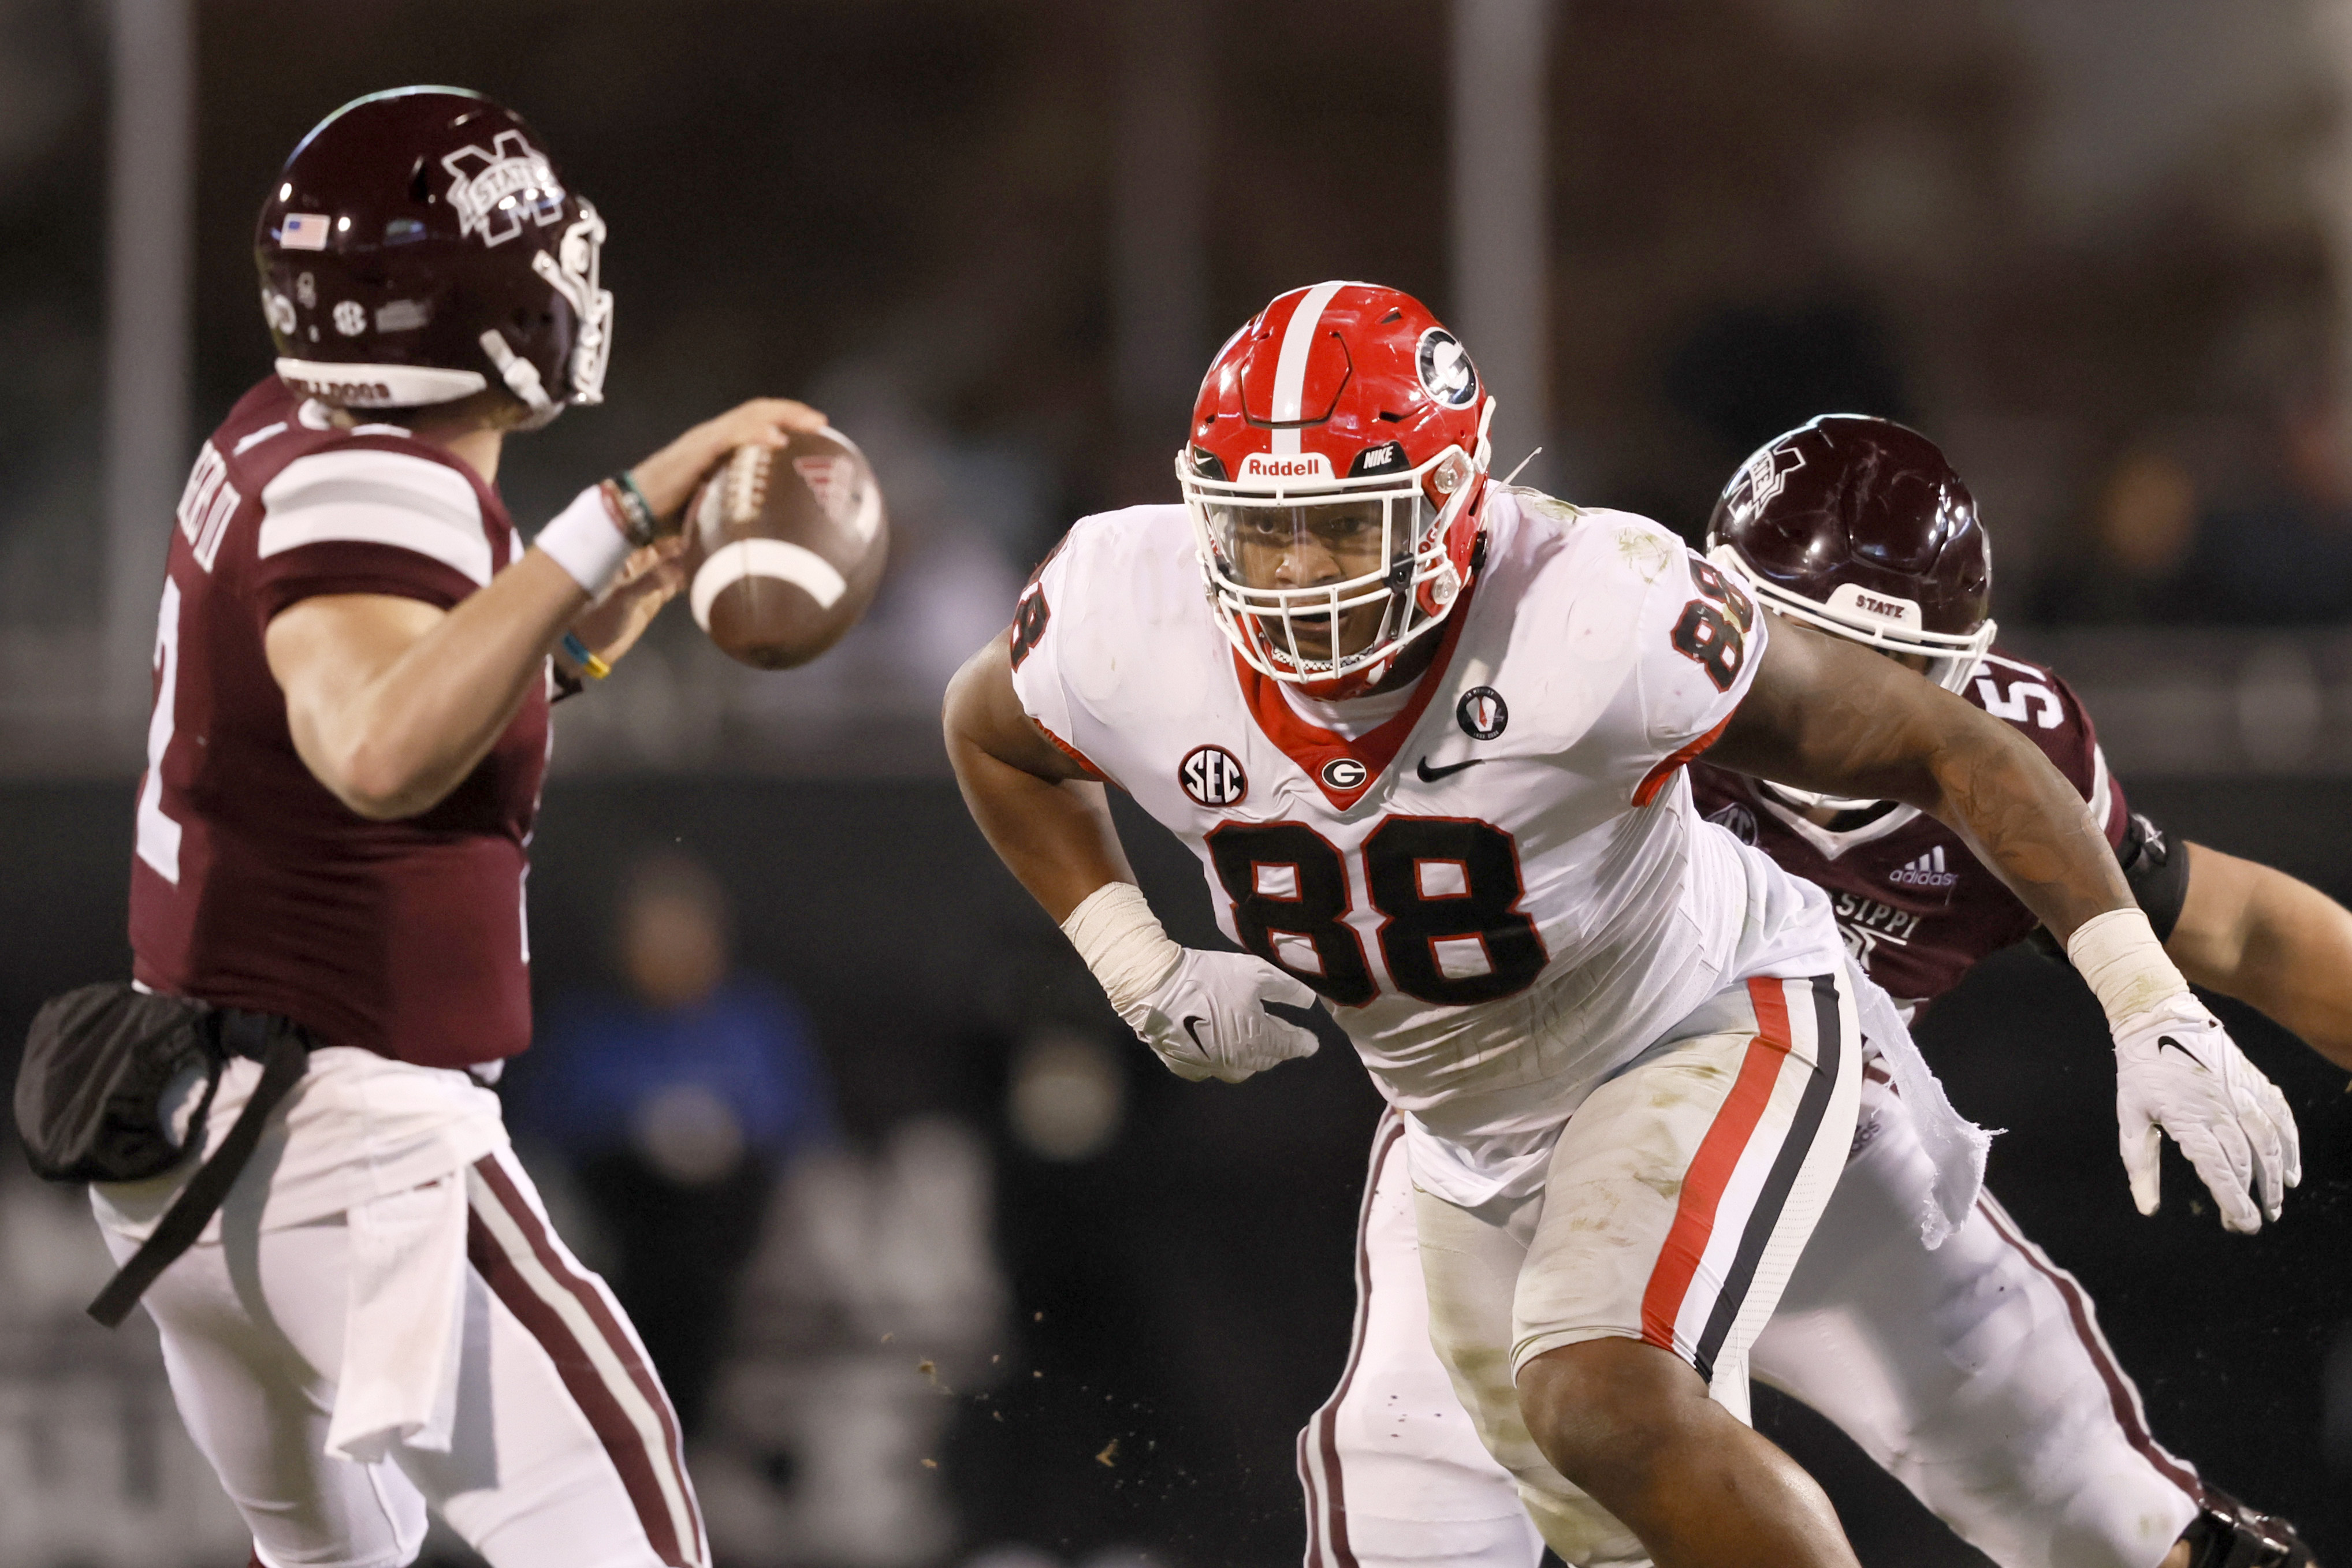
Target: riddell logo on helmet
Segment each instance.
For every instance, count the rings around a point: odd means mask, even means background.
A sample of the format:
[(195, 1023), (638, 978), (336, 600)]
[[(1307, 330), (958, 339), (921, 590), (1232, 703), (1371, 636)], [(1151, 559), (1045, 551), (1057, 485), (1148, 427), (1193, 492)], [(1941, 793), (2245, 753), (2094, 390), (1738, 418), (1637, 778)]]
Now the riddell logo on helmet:
[(1333, 476), (1329, 462), (1320, 452), (1281, 455), (1255, 453), (1245, 455), (1241, 466), (1240, 477), (1245, 479), (1304, 479), (1330, 480)]

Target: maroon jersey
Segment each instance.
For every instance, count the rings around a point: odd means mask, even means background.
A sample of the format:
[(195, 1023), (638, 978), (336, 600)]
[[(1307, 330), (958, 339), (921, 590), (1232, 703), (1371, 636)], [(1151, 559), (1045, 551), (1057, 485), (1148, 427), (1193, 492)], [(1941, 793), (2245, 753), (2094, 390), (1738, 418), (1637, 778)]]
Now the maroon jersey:
[[(2040, 922), (1941, 822), (1906, 805), (1840, 819), (1840, 831), (1818, 825), (1750, 778), (1701, 763), (1691, 768), (1698, 810), (1767, 852), (1786, 870), (1825, 889), (1849, 948), (1866, 973), (1900, 1002), (1927, 1002), (1949, 990), (1985, 956), (2024, 938)], [(2089, 715), (2069, 686), (2052, 670), (1995, 652), (1986, 657), (1963, 694), (1978, 706), (2011, 723), (2035, 742), (2084, 796), (2112, 846), (2121, 844), (2130, 818), (2120, 786), (2108, 773)]]
[(159, 621), (154, 706), (138, 808), (129, 923), (138, 979), (158, 990), (292, 1017), (325, 1040), (445, 1068), (507, 1057), (528, 1045), (530, 1025), (522, 895), (528, 838), (545, 763), (549, 729), (545, 693), (536, 687), (487, 757), (446, 798), (423, 815), (388, 823), (362, 820), (313, 778), (293, 748), (283, 696), (264, 658), (264, 629), (280, 610), (314, 594), (393, 594), (452, 607), (520, 552), (514, 528), (497, 495), (459, 461), (388, 424), (333, 430), (273, 378), (247, 393), (201, 451), (179, 507)]

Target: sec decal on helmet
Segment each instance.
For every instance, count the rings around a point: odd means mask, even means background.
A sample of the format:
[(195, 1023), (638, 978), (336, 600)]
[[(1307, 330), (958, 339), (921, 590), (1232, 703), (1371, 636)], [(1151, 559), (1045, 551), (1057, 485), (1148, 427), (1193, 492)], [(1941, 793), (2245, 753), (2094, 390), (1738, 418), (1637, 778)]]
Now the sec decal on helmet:
[[(1715, 507), (1707, 529), (1710, 558), (1748, 580), (1767, 605), (1782, 615), (1885, 653), (1918, 659), (1927, 676), (1954, 692), (1963, 689), (1998, 631), (1990, 615), (1991, 554), (1972, 496), (1937, 446), (1921, 434), (1884, 419), (1850, 413), (1820, 416), (1764, 445), (1736, 472)], [(1871, 803), (1813, 795), (1776, 785), (1776, 791), (1840, 810)]]
[(1418, 299), (1391, 287), (1335, 280), (1280, 295), (1231, 339), (1213, 361), (1196, 402), (1190, 440), (1176, 462), (1209, 596), (1221, 627), (1250, 667), (1324, 697), (1346, 697), (1377, 684), (1406, 646), (1444, 622), (1475, 572), (1495, 407), (1464, 347)]
[(465, 89), (415, 86), (367, 96), (335, 110), (298, 145), (260, 211), (255, 239), (264, 311), (278, 352), (278, 373), (295, 390), (331, 404), (364, 410), (444, 404), (500, 384), (527, 408), (530, 425), (544, 423), (568, 404), (599, 402), (611, 340), (613, 298), (599, 283), (604, 225), (591, 204), (568, 190), (538, 135), (514, 112)]

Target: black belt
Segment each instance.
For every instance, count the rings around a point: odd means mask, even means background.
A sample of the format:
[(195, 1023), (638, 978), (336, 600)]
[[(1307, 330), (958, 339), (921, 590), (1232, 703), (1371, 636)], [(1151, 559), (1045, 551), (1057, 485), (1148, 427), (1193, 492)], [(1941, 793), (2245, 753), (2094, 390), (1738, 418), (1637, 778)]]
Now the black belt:
[(116, 1327), (162, 1271), (198, 1239), (257, 1148), (266, 1121), (307, 1071), (308, 1053), (317, 1042), (306, 1028), (276, 1015), (223, 1008), (215, 1014), (222, 1053), (260, 1061), (263, 1071), (245, 1106), (219, 1145), (192, 1176), (146, 1239), (87, 1309), (89, 1315), (107, 1327)]

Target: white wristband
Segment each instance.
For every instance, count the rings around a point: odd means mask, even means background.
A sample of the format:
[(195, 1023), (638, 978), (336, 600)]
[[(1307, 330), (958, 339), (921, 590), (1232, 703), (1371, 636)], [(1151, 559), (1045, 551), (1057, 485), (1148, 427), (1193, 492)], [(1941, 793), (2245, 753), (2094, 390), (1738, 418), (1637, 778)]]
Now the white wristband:
[(2067, 956), (2097, 997), (2111, 1025), (2148, 1011), (2170, 997), (2189, 994), (2189, 984), (2163, 949), (2145, 913), (2134, 906), (2107, 912), (2084, 922), (2067, 940)]
[(1160, 988), (1182, 961), (1182, 948), (1167, 936), (1139, 887), (1129, 883), (1112, 881), (1087, 896), (1062, 924), (1062, 928), (1105, 990), (1116, 1010), (1125, 1017)]
[(567, 572), (592, 599), (603, 594), (632, 550), (614, 519), (597, 486), (593, 485), (541, 530), (532, 542)]

